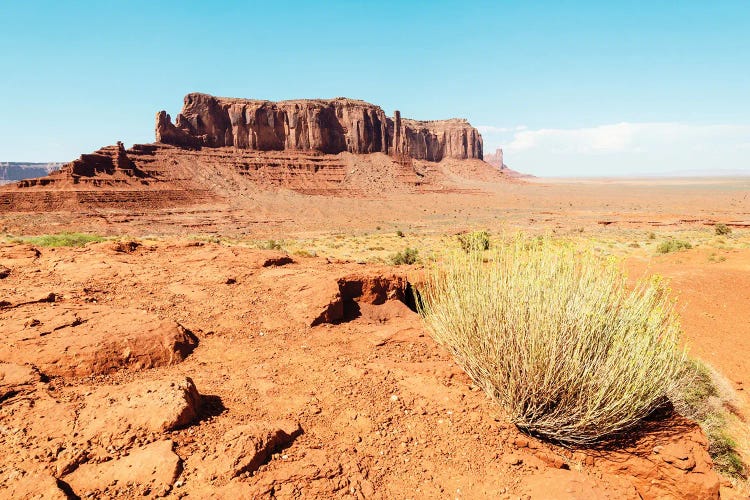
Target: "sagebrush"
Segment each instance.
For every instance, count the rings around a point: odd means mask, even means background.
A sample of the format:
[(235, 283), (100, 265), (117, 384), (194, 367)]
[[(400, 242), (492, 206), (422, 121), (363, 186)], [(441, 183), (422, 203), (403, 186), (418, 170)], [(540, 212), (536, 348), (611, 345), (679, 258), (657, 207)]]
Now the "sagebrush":
[(683, 366), (678, 385), (669, 397), (678, 413), (695, 421), (701, 426), (709, 442), (708, 450), (716, 467), (721, 473), (734, 478), (746, 478), (746, 468), (737, 450), (737, 443), (730, 434), (728, 421), (732, 418), (732, 408), (738, 406), (730, 383), (712, 367), (704, 362), (693, 359), (687, 359)]
[(657, 253), (665, 254), (667, 253), (684, 250), (691, 249), (692, 245), (689, 241), (669, 239), (662, 242), (657, 246)]
[(468, 233), (459, 235), (458, 239), (461, 247), (465, 252), (489, 250), (490, 246), (490, 237), (488, 231), (475, 231)]
[(434, 338), (447, 348), (477, 385), (504, 407), (510, 420), (521, 429), (562, 443), (588, 445), (630, 429), (668, 400), (666, 395), (675, 389), (686, 356), (679, 346), (680, 328), (673, 302), (664, 283), (660, 279), (643, 280), (633, 289), (626, 288), (625, 277), (616, 262), (554, 242), (547, 238), (530, 240), (519, 237), (488, 252), (456, 252), (446, 256), (441, 264), (432, 267), (420, 292), (420, 311)]
[(407, 247), (402, 251), (400, 251), (395, 254), (391, 256), (390, 260), (393, 265), (409, 265), (414, 264), (419, 261), (418, 253), (419, 254), (417, 249)]
[(729, 227), (725, 224), (721, 223), (714, 225), (714, 228), (715, 234), (720, 236), (727, 235), (731, 234), (732, 231), (730, 227)]
[(81, 247), (92, 242), (99, 242), (104, 241), (104, 237), (92, 234), (71, 232), (62, 232), (60, 233), (20, 238), (15, 241), (25, 242), (44, 247)]

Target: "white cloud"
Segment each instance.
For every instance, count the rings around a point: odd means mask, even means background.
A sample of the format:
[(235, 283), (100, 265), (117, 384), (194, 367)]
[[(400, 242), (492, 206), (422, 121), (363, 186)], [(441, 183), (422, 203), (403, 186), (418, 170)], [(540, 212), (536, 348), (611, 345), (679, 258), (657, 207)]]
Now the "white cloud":
[(525, 130), (528, 128), (524, 125), (520, 125), (512, 127), (500, 127), (489, 125), (479, 125), (475, 127), (483, 134), (496, 134)]
[(623, 122), (578, 129), (518, 129), (510, 127), (484, 127), (485, 149), (490, 151), (497, 147), (504, 147), (506, 162), (515, 169), (541, 175), (610, 175), (718, 168), (725, 169), (750, 170), (750, 160), (747, 149), (750, 125), (701, 125), (671, 122), (633, 123)]

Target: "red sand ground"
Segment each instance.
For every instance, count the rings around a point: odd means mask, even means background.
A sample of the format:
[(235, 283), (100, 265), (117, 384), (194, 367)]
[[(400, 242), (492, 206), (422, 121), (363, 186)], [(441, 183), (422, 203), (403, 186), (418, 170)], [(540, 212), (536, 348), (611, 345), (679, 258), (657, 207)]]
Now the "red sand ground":
[[(688, 183), (487, 183), (474, 176), (461, 182), (462, 192), (398, 193), (356, 199), (259, 190), (222, 203), (171, 209), (128, 211), (85, 207), (77, 213), (8, 213), (0, 216), (6, 232), (29, 234), (74, 229), (113, 235), (164, 235), (159, 241), (131, 245), (107, 242), (76, 249), (51, 249), (11, 243), (0, 247), (0, 264), (11, 271), (0, 282), (0, 328), (6, 336), (0, 359), (0, 447), (5, 450), (0, 468), (0, 497), (23, 497), (37, 491), (46, 498), (131, 496), (321, 498), (713, 498), (738, 494), (711, 470), (703, 436), (694, 425), (676, 418), (651, 422), (630, 441), (607, 451), (567, 450), (520, 434), (426, 334), (417, 316), (402, 302), (405, 280), (419, 270), (296, 257), (292, 263), (277, 253), (179, 239), (189, 234), (208, 233), (257, 238), (289, 238), (400, 227), (426, 237), (468, 227), (545, 230), (602, 237), (668, 230), (705, 229), (715, 222), (730, 223), (739, 235), (750, 221), (747, 181)], [(638, 253), (627, 262), (634, 275), (645, 269), (669, 276), (684, 308), (683, 325), (693, 353), (712, 363), (740, 389), (750, 383), (747, 357), (750, 353), (750, 249), (726, 249), (727, 261), (711, 264), (701, 248), (652, 258)], [(76, 338), (76, 352), (64, 347)]]

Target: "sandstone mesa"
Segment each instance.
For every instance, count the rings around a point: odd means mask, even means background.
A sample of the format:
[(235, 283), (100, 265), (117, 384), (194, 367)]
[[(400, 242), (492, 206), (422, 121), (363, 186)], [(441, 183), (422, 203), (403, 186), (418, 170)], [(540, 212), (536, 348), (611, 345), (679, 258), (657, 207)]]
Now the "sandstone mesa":
[(497, 182), (511, 177), (483, 161), (483, 147), (481, 134), (464, 119), (421, 121), (402, 118), (397, 110), (391, 119), (376, 105), (348, 98), (271, 101), (216, 97), (192, 92), (185, 97), (183, 106), (174, 123), (164, 110), (156, 114), (155, 143), (137, 144), (128, 149), (120, 142), (86, 154), (44, 177), (26, 179), (0, 187), (0, 212), (46, 212), (86, 207), (91, 208), (156, 209), (221, 202), (241, 205), (242, 192), (285, 189), (305, 194), (356, 197), (393, 192), (457, 191), (461, 189), (453, 174)]
[(363, 154), (380, 152), (393, 155), (403, 155), (416, 159), (439, 161), (445, 158), (464, 159), (482, 159), (482, 138), (478, 131), (463, 119), (420, 121), (402, 118), (398, 110), (390, 119), (380, 107), (363, 101), (345, 98), (292, 100), (276, 102), (257, 100), (215, 97), (207, 94), (192, 93), (185, 96), (183, 108), (174, 125), (165, 110), (156, 114), (156, 142), (186, 147), (212, 147), (233, 146), (238, 148), (266, 151), (295, 150), (313, 150), (328, 154), (344, 152)]

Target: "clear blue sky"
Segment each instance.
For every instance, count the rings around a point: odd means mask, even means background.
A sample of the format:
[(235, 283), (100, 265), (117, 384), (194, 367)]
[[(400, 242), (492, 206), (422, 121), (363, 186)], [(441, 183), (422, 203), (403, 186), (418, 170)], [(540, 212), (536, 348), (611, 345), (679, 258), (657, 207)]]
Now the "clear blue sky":
[(398, 108), (406, 118), (431, 119), (464, 116), (484, 132), (486, 151), (503, 145), (507, 163), (517, 169), (543, 175), (585, 175), (715, 168), (750, 169), (750, 1), (659, 1), (389, 2), (340, 2), (32, 1), (0, 3), (0, 44), (2, 68), (0, 79), (0, 161), (64, 161), (121, 139), (127, 144), (153, 141), (153, 114), (162, 108), (176, 115), (186, 92), (201, 91), (218, 95), (272, 99), (347, 96), (374, 102), (389, 113)]

